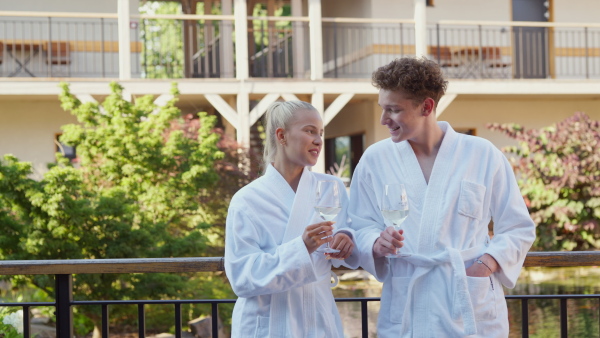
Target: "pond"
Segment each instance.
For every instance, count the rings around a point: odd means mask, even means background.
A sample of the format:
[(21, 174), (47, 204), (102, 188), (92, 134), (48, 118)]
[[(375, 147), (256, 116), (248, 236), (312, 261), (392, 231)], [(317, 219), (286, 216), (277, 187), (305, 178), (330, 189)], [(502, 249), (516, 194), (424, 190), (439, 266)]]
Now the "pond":
[[(523, 269), (515, 289), (505, 289), (505, 294), (510, 295), (588, 294), (600, 294), (600, 269), (595, 267), (545, 268), (534, 267)], [(600, 303), (598, 299), (568, 299), (567, 305), (569, 337), (600, 337)], [(529, 336), (544, 338), (560, 337), (560, 300), (529, 300), (528, 304), (529, 324)], [(366, 279), (370, 274), (363, 272), (350, 272), (363, 280), (343, 280), (333, 291), (335, 297), (381, 297), (381, 284), (372, 278)], [(360, 303), (338, 303), (338, 308), (340, 312), (347, 337), (361, 337)], [(510, 337), (522, 337), (521, 326), (521, 300), (509, 300), (508, 304), (510, 328)], [(379, 311), (379, 302), (368, 302), (369, 337), (376, 337), (377, 315)]]

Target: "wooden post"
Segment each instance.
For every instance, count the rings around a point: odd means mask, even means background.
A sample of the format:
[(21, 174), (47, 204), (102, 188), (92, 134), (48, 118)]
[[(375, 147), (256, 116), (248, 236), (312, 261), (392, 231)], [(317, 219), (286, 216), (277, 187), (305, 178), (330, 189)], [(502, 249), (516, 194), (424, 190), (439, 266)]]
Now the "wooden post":
[[(321, 0), (309, 0), (309, 25), (310, 35), (311, 75), (311, 80), (319, 80), (323, 79), (323, 55), (321, 9)], [(322, 109), (318, 110), (322, 113)]]
[(414, 0), (414, 10), (415, 32), (415, 55), (418, 57), (427, 56), (427, 38), (426, 15), (426, 0)]
[(243, 80), (248, 79), (249, 75), (248, 60), (248, 38), (247, 19), (246, 15), (247, 11), (246, 0), (235, 0), (234, 5), (235, 27), (236, 47), (235, 45), (236, 61), (236, 78), (239, 80)]
[(119, 79), (124, 80), (131, 79), (130, 40), (130, 17), (129, 0), (118, 0), (118, 26), (119, 64)]

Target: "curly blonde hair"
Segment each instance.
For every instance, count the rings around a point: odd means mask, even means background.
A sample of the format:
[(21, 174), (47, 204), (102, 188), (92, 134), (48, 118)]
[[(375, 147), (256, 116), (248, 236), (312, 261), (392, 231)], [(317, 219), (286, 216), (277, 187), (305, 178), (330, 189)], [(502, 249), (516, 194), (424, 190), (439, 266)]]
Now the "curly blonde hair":
[(432, 98), (437, 105), (440, 99), (445, 93), (448, 83), (444, 78), (441, 70), (438, 64), (424, 57), (420, 58), (413, 58), (407, 57), (394, 60), (388, 64), (377, 69), (372, 75), (372, 83), (376, 88), (381, 89), (395, 91), (402, 91), (407, 98), (413, 100), (415, 104), (419, 104), (428, 97)]

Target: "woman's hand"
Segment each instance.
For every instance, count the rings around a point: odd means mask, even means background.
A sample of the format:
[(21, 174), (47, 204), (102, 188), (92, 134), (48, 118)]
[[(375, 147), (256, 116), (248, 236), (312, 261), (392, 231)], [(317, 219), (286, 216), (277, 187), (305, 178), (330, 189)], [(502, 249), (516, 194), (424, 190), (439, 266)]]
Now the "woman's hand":
[(337, 259), (342, 260), (347, 258), (351, 255), (354, 248), (354, 244), (352, 240), (349, 235), (343, 232), (339, 232), (334, 235), (333, 240), (330, 244), (330, 248), (340, 250), (340, 252), (334, 253), (326, 254), (328, 258), (333, 259)]
[(400, 249), (403, 245), (404, 236), (403, 238), (403, 230), (396, 231), (393, 227), (388, 227), (382, 232), (381, 232), (380, 236), (375, 242), (373, 246), (373, 254), (374, 258), (378, 258), (383, 257), (390, 254), (395, 254), (397, 248)]
[(331, 242), (333, 237), (328, 237), (332, 235), (333, 228), (332, 225), (336, 222), (327, 221), (307, 226), (303, 234), (302, 233), (302, 238), (310, 255), (312, 253), (316, 250), (316, 249), (326, 242)]

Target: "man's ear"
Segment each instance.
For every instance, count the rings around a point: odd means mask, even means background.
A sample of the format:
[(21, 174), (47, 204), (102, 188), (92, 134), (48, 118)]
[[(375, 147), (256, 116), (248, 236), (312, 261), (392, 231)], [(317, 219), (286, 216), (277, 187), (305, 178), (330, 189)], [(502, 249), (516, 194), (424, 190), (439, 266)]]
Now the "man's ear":
[(422, 106), (422, 115), (424, 116), (428, 116), (433, 112), (435, 111), (435, 102), (432, 98), (428, 97), (423, 101)]

